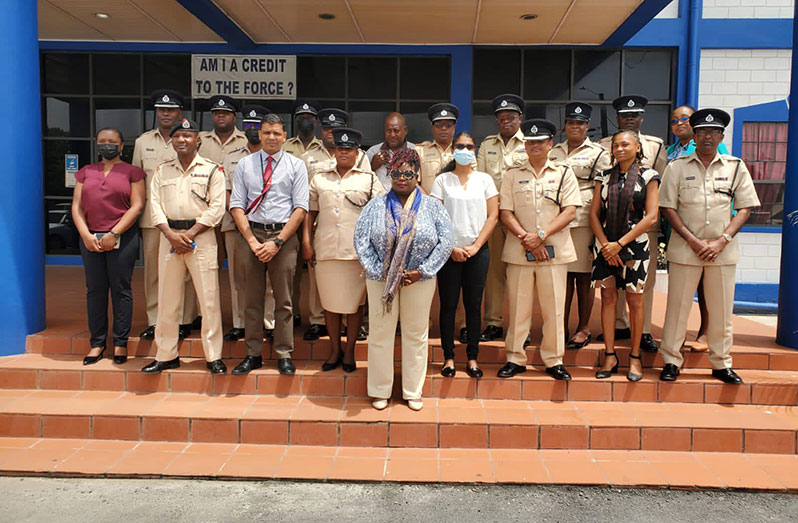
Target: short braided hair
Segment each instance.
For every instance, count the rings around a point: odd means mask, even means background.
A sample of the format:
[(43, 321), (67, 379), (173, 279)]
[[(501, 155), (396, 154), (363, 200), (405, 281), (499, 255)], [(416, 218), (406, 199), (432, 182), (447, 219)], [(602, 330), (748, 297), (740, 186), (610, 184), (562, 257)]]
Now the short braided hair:
[(407, 148), (402, 148), (395, 153), (391, 159), (388, 166), (389, 171), (397, 169), (400, 165), (406, 164), (410, 165), (417, 174), (420, 168), (420, 159), (418, 154), (415, 149)]

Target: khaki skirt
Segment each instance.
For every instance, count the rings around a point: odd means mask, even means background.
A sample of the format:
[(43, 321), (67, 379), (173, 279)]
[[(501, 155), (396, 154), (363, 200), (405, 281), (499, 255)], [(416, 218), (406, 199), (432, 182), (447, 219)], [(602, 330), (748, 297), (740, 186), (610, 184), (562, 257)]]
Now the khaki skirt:
[(577, 256), (577, 260), (568, 265), (568, 272), (581, 273), (591, 273), (592, 271), (594, 234), (589, 226), (587, 227), (572, 227), (570, 230), (572, 239)]
[(365, 277), (359, 260), (325, 260), (317, 262), (315, 269), (316, 280), (322, 308), (326, 311), (339, 314), (353, 314), (365, 303), (366, 289)]

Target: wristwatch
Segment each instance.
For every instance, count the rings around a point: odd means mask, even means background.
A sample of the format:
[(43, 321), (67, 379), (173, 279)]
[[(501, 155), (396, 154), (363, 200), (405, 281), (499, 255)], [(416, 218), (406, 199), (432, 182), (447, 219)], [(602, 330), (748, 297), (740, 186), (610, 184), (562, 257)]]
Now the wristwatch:
[(547, 236), (547, 235), (544, 230), (539, 230), (538, 233), (538, 237), (544, 242)]
[(280, 249), (285, 242), (281, 238), (277, 237), (276, 237), (271, 240), (274, 242), (278, 249)]
[(113, 231), (109, 231), (109, 232), (115, 239), (119, 239), (121, 236), (120, 234), (116, 233)]
[(732, 236), (726, 233), (721, 234), (721, 236), (728, 242), (726, 243), (731, 243), (732, 239)]

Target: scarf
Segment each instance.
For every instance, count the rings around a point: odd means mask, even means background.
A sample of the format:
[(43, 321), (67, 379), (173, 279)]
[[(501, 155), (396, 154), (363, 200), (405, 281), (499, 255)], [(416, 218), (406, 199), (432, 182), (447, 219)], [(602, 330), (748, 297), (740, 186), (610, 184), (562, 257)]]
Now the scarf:
[(385, 282), (385, 286), (382, 298), (384, 310), (390, 312), (392, 303), (401, 285), (406, 263), (415, 233), (415, 221), (422, 198), (419, 189), (418, 188), (408, 197), (403, 207), (393, 189), (388, 193), (386, 199), (386, 247), (382, 275)]
[(619, 165), (614, 166), (611, 171), (610, 180), (608, 190), (608, 199), (605, 231), (609, 241), (616, 241), (626, 233), (629, 229), (628, 222), (629, 214), (633, 201), (633, 196), (639, 175), (639, 164), (635, 161), (630, 167), (621, 188), (619, 181), (620, 173), (620, 169)]

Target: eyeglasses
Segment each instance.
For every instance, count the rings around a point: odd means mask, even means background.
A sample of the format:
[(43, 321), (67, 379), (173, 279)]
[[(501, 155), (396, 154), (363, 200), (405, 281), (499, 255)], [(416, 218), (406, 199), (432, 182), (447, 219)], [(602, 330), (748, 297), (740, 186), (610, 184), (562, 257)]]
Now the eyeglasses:
[(397, 180), (403, 178), (407, 180), (411, 180), (416, 177), (416, 173), (411, 170), (401, 171), (397, 170), (393, 170), (389, 173), (391, 178)]
[(673, 118), (671, 121), (673, 125), (675, 125), (681, 122), (682, 123), (689, 121), (690, 117), (688, 116), (683, 116), (679, 118)]
[(505, 123), (512, 122), (518, 119), (520, 119), (520, 115), (514, 115), (510, 116), (504, 116), (498, 117), (496, 118), (499, 123)]
[(455, 125), (455, 122), (451, 120), (438, 120), (432, 123), (433, 126), (439, 129), (444, 128), (449, 128)]
[(695, 136), (704, 135), (719, 136), (723, 134), (723, 132), (721, 129), (713, 128), (699, 128), (694, 131)]
[(471, 151), (475, 150), (475, 145), (473, 144), (467, 144), (459, 143), (454, 145), (454, 149), (459, 150), (467, 149), (467, 150)]

